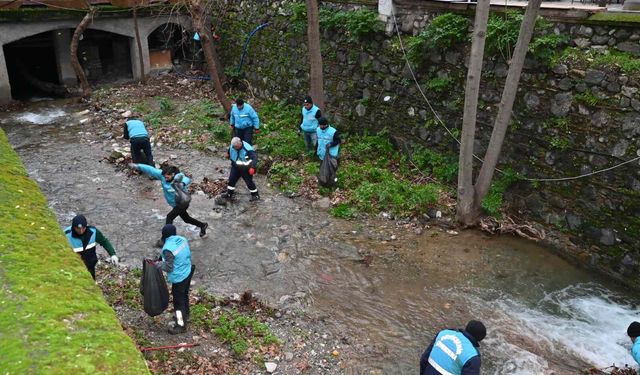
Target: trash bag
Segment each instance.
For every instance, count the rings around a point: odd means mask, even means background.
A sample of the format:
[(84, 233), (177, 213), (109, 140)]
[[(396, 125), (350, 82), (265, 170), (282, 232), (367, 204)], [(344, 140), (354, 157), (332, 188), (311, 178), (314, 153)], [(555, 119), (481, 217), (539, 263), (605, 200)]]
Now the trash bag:
[(320, 170), (318, 178), (319, 184), (324, 187), (331, 187), (335, 185), (337, 181), (336, 175), (337, 167), (337, 159), (330, 156), (326, 155), (320, 166)]
[(152, 259), (143, 259), (143, 273), (141, 281), (140, 291), (143, 296), (143, 301), (144, 311), (150, 316), (156, 316), (165, 311), (169, 303), (169, 292), (162, 271), (155, 266)]
[(171, 184), (175, 192), (175, 197), (176, 207), (180, 209), (186, 209), (189, 207), (191, 199), (191, 195), (184, 190), (184, 184), (180, 182), (175, 182)]

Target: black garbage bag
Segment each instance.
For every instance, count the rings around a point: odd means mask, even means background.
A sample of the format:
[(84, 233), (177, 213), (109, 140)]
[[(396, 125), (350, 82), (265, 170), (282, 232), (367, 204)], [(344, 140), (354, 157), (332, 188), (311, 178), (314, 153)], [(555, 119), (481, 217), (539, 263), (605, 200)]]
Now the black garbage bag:
[(337, 167), (337, 159), (330, 156), (326, 155), (320, 166), (320, 170), (318, 178), (319, 184), (324, 187), (331, 187), (335, 185), (337, 181), (336, 175)]
[(184, 190), (184, 184), (181, 182), (174, 182), (171, 186), (173, 187), (175, 196), (176, 207), (180, 209), (186, 209), (189, 207), (191, 200), (191, 195)]
[(162, 271), (155, 266), (152, 259), (143, 259), (143, 272), (140, 289), (143, 299), (144, 311), (150, 316), (156, 316), (165, 311), (169, 303), (169, 294), (166, 282)]

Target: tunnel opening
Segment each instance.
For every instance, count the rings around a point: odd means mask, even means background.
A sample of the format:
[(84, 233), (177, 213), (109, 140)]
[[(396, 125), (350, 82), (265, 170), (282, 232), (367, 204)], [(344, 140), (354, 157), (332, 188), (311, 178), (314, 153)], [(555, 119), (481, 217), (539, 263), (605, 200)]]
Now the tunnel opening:
[(148, 43), (149, 49), (151, 70), (157, 70), (170, 69), (175, 65), (179, 64), (189, 57), (193, 55), (193, 44), (188, 34), (184, 28), (177, 24), (173, 23), (168, 23), (160, 26), (151, 33), (148, 38)]
[(121, 80), (129, 80), (133, 78), (131, 64), (130, 41), (128, 37), (108, 32), (97, 30), (86, 30), (83, 35), (78, 47), (78, 57), (88, 80), (92, 83), (98, 83), (111, 82)]
[(4, 51), (11, 88), (11, 94), (14, 99), (23, 100), (43, 96), (52, 96), (51, 92), (47, 90), (47, 86), (53, 88), (59, 84), (54, 44), (51, 32), (45, 32), (15, 41), (4, 46)]

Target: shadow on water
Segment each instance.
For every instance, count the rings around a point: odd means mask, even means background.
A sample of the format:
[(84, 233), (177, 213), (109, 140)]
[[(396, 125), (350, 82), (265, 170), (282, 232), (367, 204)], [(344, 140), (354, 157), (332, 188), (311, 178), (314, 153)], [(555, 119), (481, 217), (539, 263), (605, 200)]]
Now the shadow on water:
[[(639, 318), (638, 295), (601, 281), (586, 271), (579, 270), (538, 245), (510, 237), (494, 238), (471, 230), (454, 236), (438, 231), (425, 231), (421, 236), (398, 229), (396, 241), (383, 240), (381, 223), (364, 224), (333, 219), (310, 208), (304, 201), (292, 200), (266, 188), (266, 180), (257, 178), (263, 200), (258, 205), (248, 204), (248, 192), (241, 189), (238, 203), (226, 208), (215, 208), (212, 200), (195, 193), (190, 210), (192, 216), (210, 223), (209, 236), (201, 240), (196, 229), (176, 220), (178, 230), (190, 240), (198, 270), (194, 278), (196, 287), (227, 294), (250, 288), (281, 308), (306, 308), (326, 319), (343, 337), (343, 344), (356, 346), (362, 358), (349, 359), (347, 373), (369, 373), (372, 369), (390, 374), (416, 374), (420, 354), (441, 327), (460, 327), (471, 318), (483, 320), (488, 328), (488, 337), (482, 342), (483, 374), (569, 374), (591, 365), (602, 367), (632, 362), (625, 330), (629, 322)], [(129, 177), (102, 160), (115, 148), (128, 149), (127, 141), (88, 122), (80, 126), (82, 107), (58, 101), (35, 104), (24, 112), (4, 114), (1, 123), (32, 178), (38, 182), (63, 228), (77, 212), (84, 214), (111, 239), (124, 263), (137, 266), (142, 257), (155, 255), (158, 250), (153, 247), (168, 211), (158, 183), (141, 176)], [(228, 169), (226, 160), (192, 150), (155, 148), (156, 160), (170, 159), (193, 176), (195, 181), (227, 177), (215, 171)], [(363, 261), (364, 254), (374, 254), (373, 262)]]

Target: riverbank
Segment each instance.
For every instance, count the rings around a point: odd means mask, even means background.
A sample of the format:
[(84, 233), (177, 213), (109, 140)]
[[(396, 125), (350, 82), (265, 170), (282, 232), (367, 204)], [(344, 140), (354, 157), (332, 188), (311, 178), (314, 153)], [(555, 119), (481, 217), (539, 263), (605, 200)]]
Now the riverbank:
[(37, 374), (42, 373), (57, 374), (80, 373), (107, 374), (146, 374), (148, 370), (132, 342), (123, 332), (112, 311), (103, 299), (82, 262), (69, 248), (67, 241), (37, 184), (29, 178), (18, 156), (11, 148), (4, 132), (0, 131), (0, 163), (4, 166), (0, 172), (0, 253), (0, 333), (0, 346), (2, 350), (0, 357), (0, 367), (5, 374)]

